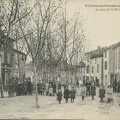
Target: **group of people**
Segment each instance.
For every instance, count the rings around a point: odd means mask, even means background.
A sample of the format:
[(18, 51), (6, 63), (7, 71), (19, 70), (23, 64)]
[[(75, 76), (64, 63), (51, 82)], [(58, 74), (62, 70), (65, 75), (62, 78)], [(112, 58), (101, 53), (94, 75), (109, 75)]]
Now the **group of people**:
[(32, 95), (32, 84), (30, 80), (25, 81), (27, 80), (23, 81), (22, 83), (20, 80), (16, 86), (16, 94), (17, 96), (26, 95)]
[(73, 86), (71, 90), (69, 90), (67, 85), (66, 87), (65, 85), (63, 94), (62, 93), (61, 89), (58, 89), (58, 91), (56, 95), (57, 95), (57, 99), (60, 105), (61, 103), (62, 97), (63, 95), (64, 93), (64, 97), (67, 104), (68, 102), (69, 97), (71, 99), (71, 103), (74, 102), (76, 92)]
[(8, 84), (8, 92), (9, 96), (14, 93), (16, 93), (16, 96), (26, 95), (30, 95), (28, 94), (32, 95), (32, 85), (31, 80), (27, 79), (29, 80), (20, 81), (19, 79), (15, 80), (17, 79), (13, 77), (14, 78), (11, 78)]
[(56, 83), (54, 80), (52, 83), (51, 79), (49, 82), (43, 83), (45, 82), (41, 83), (39, 81), (38, 86), (38, 93), (42, 95), (46, 95), (44, 94), (51, 96), (55, 96), (57, 90), (62, 88), (60, 87), (62, 86), (60, 82)]
[[(116, 92), (118, 96), (118, 101), (120, 106), (120, 80), (116, 85), (115, 91), (114, 89), (114, 85), (112, 86), (113, 85), (108, 85), (108, 86), (105, 90), (105, 88), (102, 84), (99, 90), (98, 95), (100, 99), (101, 104), (103, 101), (104, 103), (104, 98), (106, 98), (107, 103), (109, 103), (113, 102), (113, 93)], [(91, 82), (91, 84), (88, 80), (85, 84), (82, 84), (80, 88), (81, 88), (80, 91), (82, 99), (82, 102), (86, 96), (91, 96), (91, 99), (94, 100), (94, 96), (96, 95), (96, 87), (95, 82)], [(59, 105), (61, 103), (62, 97), (64, 94), (64, 96), (66, 103), (68, 103), (68, 99), (70, 98), (72, 103), (73, 101), (74, 103), (74, 100), (76, 97), (75, 98), (76, 94), (76, 90), (73, 86), (71, 90), (68, 89), (68, 86), (66, 86), (62, 95), (62, 92), (60, 88), (57, 93), (56, 92), (58, 103), (59, 101)]]
[(111, 85), (108, 85), (107, 89), (103, 88), (105, 87), (103, 86), (102, 85), (99, 91), (99, 94), (100, 102), (103, 102), (103, 100), (106, 96), (107, 100), (108, 104), (109, 103), (113, 101), (113, 93), (117, 93), (119, 105), (120, 105), (120, 80), (117, 84), (116, 82), (116, 88), (114, 85), (114, 81), (113, 84), (113, 90)]
[[(76, 86), (72, 87), (72, 89), (70, 90), (68, 89), (68, 85), (64, 85), (64, 89), (63, 93), (61, 87), (63, 86), (59, 80), (58, 82), (52, 81), (54, 82), (50, 81), (46, 83), (42, 82), (41, 84), (40, 81), (37, 85), (38, 93), (42, 95), (47, 94), (45, 95), (53, 96), (57, 95), (57, 99), (60, 105), (61, 103), (62, 98), (64, 95), (65, 101), (67, 104), (70, 97), (71, 103), (72, 103), (76, 97), (76, 88), (79, 88), (82, 99), (83, 100), (84, 100), (86, 96), (91, 96), (91, 99), (94, 100), (94, 96), (96, 95), (96, 86), (94, 81), (91, 82), (87, 81), (86, 82), (86, 83), (79, 86), (77, 83)], [(33, 91), (33, 84), (32, 86), (31, 80), (25, 80), (21, 82), (22, 81), (18, 81), (17, 84), (14, 79), (11, 79), (8, 86), (9, 86), (9, 88), (8, 93), (15, 92), (16, 92), (16, 96), (27, 95), (32, 95)], [(105, 87), (103, 86), (100, 87), (98, 95), (99, 95), (100, 101), (101, 102), (105, 101), (104, 100), (104, 98), (107, 98), (107, 102), (110, 103), (113, 101), (113, 93), (117, 93), (119, 102), (119, 106), (120, 104), (120, 81), (118, 82), (115, 81), (117, 80), (114, 80), (112, 85), (108, 85), (108, 86), (105, 90)]]

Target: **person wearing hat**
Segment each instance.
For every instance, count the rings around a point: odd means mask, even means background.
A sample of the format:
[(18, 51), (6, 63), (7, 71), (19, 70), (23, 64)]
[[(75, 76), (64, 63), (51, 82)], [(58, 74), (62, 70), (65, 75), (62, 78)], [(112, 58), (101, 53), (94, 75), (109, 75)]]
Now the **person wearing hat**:
[(62, 93), (60, 88), (57, 93), (57, 99), (59, 103), (60, 105), (61, 103), (62, 97)]
[(96, 95), (96, 89), (94, 81), (91, 86), (91, 92), (92, 100), (94, 100), (94, 96)]
[(69, 90), (67, 85), (64, 90), (64, 97), (67, 104), (68, 102), (69, 94)]
[(72, 89), (70, 92), (70, 94), (69, 94), (71, 99), (71, 103), (74, 102), (76, 92), (73, 86)]

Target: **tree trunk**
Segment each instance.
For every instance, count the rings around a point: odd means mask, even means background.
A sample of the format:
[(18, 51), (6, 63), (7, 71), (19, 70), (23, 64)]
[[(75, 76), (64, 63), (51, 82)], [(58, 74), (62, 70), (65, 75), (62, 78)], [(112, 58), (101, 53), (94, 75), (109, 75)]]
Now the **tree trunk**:
[(35, 84), (35, 100), (36, 108), (40, 108), (39, 104), (38, 103), (38, 95), (37, 84), (37, 80), (36, 71), (36, 67), (35, 63), (33, 63), (34, 65), (34, 72)]
[(2, 75), (2, 60), (1, 49), (0, 51), (0, 88), (1, 94), (1, 98), (4, 98), (3, 90), (3, 86)]

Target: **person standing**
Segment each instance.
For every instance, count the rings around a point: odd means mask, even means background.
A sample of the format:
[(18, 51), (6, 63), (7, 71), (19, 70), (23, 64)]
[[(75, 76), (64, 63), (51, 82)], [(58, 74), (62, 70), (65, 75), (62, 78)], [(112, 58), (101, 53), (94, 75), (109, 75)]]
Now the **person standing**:
[(85, 93), (85, 85), (83, 83), (81, 90), (82, 101), (83, 99), (84, 101)]
[(58, 90), (61, 89), (61, 84), (59, 80), (58, 83)]
[(23, 81), (23, 95), (27, 95), (27, 82), (26, 81), (27, 80)]
[(107, 89), (107, 102), (110, 103), (111, 102), (113, 98), (112, 97), (112, 89), (110, 84)]
[(47, 96), (49, 92), (49, 86), (48, 82), (46, 82), (45, 87), (45, 91)]
[(91, 85), (89, 81), (87, 79), (86, 86), (86, 95), (88, 95), (88, 93), (90, 97), (90, 90)]
[(94, 96), (96, 95), (96, 88), (94, 82), (93, 82), (91, 86), (91, 90), (92, 100), (94, 100)]
[(103, 102), (103, 98), (105, 97), (105, 91), (104, 86), (101, 86), (100, 91), (99, 89), (99, 94), (100, 102)]
[(41, 91), (41, 95), (44, 95), (45, 89), (45, 84), (46, 83), (42, 82)]
[(62, 97), (62, 93), (60, 88), (57, 93), (57, 99), (59, 103), (60, 105), (61, 103)]
[(76, 83), (76, 87), (79, 88), (79, 82), (77, 77)]
[(76, 92), (73, 86), (72, 89), (70, 92), (71, 103), (74, 102)]
[(52, 86), (53, 90), (53, 95), (57, 94), (56, 93), (56, 83), (54, 81)]
[(53, 94), (53, 90), (52, 86), (50, 86), (49, 91), (49, 96), (52, 96)]
[(17, 88), (18, 94), (16, 95), (21, 96), (22, 94), (22, 85), (21, 81), (19, 82), (18, 83), (18, 87)]
[(117, 82), (114, 78), (113, 85), (113, 93), (116, 93)]
[(27, 91), (29, 95), (31, 94), (32, 96), (32, 85), (31, 80), (28, 80), (27, 83)]
[(64, 90), (64, 97), (67, 104), (68, 102), (69, 94), (69, 90), (67, 85), (66, 88)]
[(117, 93), (119, 105), (120, 107), (120, 79), (117, 86)]

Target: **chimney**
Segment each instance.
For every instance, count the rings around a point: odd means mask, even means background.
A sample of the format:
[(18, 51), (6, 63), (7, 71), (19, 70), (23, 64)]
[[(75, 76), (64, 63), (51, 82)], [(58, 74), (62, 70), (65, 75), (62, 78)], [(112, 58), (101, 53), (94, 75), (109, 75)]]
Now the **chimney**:
[(101, 46), (97, 46), (97, 50), (100, 50), (101, 48)]

